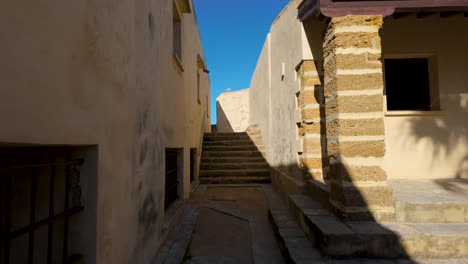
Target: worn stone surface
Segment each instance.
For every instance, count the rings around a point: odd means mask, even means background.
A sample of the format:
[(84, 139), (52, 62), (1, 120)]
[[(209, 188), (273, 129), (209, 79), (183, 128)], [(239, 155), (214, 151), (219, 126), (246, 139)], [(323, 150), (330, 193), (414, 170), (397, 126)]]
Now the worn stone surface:
[(153, 264), (177, 264), (181, 263), (184, 257), (187, 248), (189, 244), (192, 237), (192, 233), (195, 227), (199, 213), (199, 209), (196, 207), (191, 207), (185, 210), (184, 215), (171, 233), (168, 238), (160, 248), (157, 255), (151, 262)]
[(364, 69), (381, 68), (382, 64), (380, 60), (382, 54), (378, 53), (351, 54), (337, 54), (331, 53), (324, 65), (325, 71), (332, 69), (326, 67), (334, 67), (339, 64), (339, 69)]
[(381, 167), (375, 166), (346, 166), (338, 162), (330, 164), (330, 173), (333, 175), (340, 175), (343, 180), (348, 182), (361, 181), (375, 181), (377, 182), (386, 180), (386, 173)]
[(326, 112), (330, 114), (337, 113), (355, 113), (374, 112), (378, 112), (383, 110), (383, 96), (379, 94), (380, 95), (370, 95), (348, 96), (344, 96), (336, 97), (335, 99), (327, 101), (326, 106)]
[(373, 186), (359, 187), (342, 185), (334, 183), (332, 183), (331, 188), (330, 199), (334, 200), (339, 202), (347, 207), (347, 206), (354, 207), (354, 206), (366, 208), (370, 206), (376, 206), (393, 207), (395, 203), (393, 196), (393, 190), (389, 185)]
[(393, 187), (396, 200), (396, 218), (398, 222), (421, 223), (468, 223), (468, 186), (461, 180), (451, 180), (388, 180), (389, 184)]
[(385, 132), (384, 127), (383, 118), (374, 118), (372, 119), (336, 119), (326, 122), (327, 136), (331, 137), (336, 136), (365, 136), (384, 135)]
[(298, 100), (298, 105), (301, 106), (311, 104), (319, 104), (323, 102), (323, 90), (317, 87), (321, 87), (317, 85), (315, 89), (311, 90), (303, 90), (299, 93)]
[(268, 220), (268, 209), (271, 203), (281, 207), (282, 203), (272, 189), (267, 186), (254, 184), (238, 185), (208, 185), (203, 192), (196, 195), (193, 199), (203, 210), (194, 233), (194, 238), (186, 256), (194, 263), (202, 263), (208, 261), (207, 263), (219, 263), (215, 261), (234, 261), (234, 263), (283, 263), (280, 251), (276, 243), (274, 234)]
[(383, 78), (381, 73), (367, 73), (369, 74), (355, 75), (337, 75), (325, 85), (324, 94), (325, 96), (329, 96), (339, 91), (358, 90), (362, 90), (383, 89)]
[(349, 141), (341, 142), (328, 142), (328, 147), (327, 151), (329, 156), (357, 157), (383, 157), (385, 154), (385, 142), (382, 140), (375, 140), (371, 141), (355, 141), (347, 142)]

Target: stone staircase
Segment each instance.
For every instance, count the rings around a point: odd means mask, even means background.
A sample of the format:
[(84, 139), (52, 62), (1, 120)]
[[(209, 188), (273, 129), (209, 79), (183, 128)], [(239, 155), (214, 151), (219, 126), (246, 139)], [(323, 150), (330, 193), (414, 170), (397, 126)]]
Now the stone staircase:
[(205, 184), (234, 184), (257, 183), (271, 183), (269, 166), (263, 156), (264, 148), (260, 131), (253, 130), (248, 132), (230, 133), (205, 133), (204, 138), (200, 170), (200, 183)]
[[(386, 259), (391, 263), (433, 263), (468, 263), (468, 187), (467, 182), (458, 185), (457, 193), (440, 187), (431, 181), (388, 181), (393, 188), (396, 201), (396, 221), (387, 223), (369, 222), (347, 222), (333, 215), (324, 203), (310, 197), (318, 195), (298, 194), (288, 196), (290, 209), (286, 211), (270, 210), (270, 219), (278, 234), (285, 234), (278, 237), (293, 263), (308, 263), (296, 253), (298, 249), (314, 247), (319, 251), (324, 261), (332, 259)], [(290, 231), (293, 221), (297, 223), (302, 232), (298, 232), (297, 227), (294, 232)], [(308, 190), (318, 190), (315, 185)], [(307, 241), (298, 239), (302, 237), (308, 237)]]

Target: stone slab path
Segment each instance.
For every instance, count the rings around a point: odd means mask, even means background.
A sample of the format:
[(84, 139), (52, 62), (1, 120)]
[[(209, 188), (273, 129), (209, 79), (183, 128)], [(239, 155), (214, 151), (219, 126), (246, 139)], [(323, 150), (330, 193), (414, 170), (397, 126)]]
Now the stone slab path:
[[(185, 263), (273, 263), (284, 263), (282, 256), (268, 218), (268, 211), (274, 195), (270, 185), (249, 185), (201, 185), (192, 197), (190, 203), (199, 207), (199, 215), (185, 259)], [(276, 203), (281, 203), (280, 199), (276, 199)]]

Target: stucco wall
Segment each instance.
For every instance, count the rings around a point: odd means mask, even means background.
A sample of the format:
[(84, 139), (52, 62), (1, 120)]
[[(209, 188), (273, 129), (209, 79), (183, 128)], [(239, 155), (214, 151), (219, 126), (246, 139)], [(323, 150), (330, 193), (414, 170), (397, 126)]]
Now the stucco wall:
[(249, 89), (244, 89), (242, 90), (224, 93), (218, 96), (217, 100), (217, 122), (216, 127), (218, 132), (241, 132), (246, 131), (249, 125)]
[(418, 19), (413, 16), (396, 20), (390, 18), (386, 18), (381, 32), (383, 53), (384, 57), (413, 56), (433, 56), (437, 65), (433, 82), (439, 90), (441, 111), (439, 116), (386, 116), (385, 120), (386, 136), (386, 153), (384, 165), (389, 178), (440, 178), (461, 176), (468, 177), (468, 33), (468, 20), (461, 16), (448, 18), (430, 17), (423, 19)]
[[(267, 37), (251, 81), (250, 96), (250, 122), (252, 126), (258, 125), (263, 134), (266, 148), (267, 159), (272, 167), (300, 181), (304, 179), (304, 172), (298, 168), (298, 152), (302, 151), (298, 135), (296, 122), (298, 119), (296, 105), (296, 94), (299, 90), (299, 82), (297, 77), (296, 66), (304, 59), (311, 59), (312, 55), (302, 23), (297, 19), (297, 8), (301, 1), (292, 0), (274, 22)], [(284, 64), (285, 74), (282, 78), (282, 64)]]
[(182, 57), (183, 73), (179, 72), (175, 66), (172, 55), (172, 1), (158, 1), (100, 0), (67, 2), (50, 0), (42, 1), (31, 1), (19, 0), (2, 3), (0, 10), (0, 52), (2, 59), (0, 66), (0, 118), (2, 125), (0, 132), (0, 143), (13, 143), (75, 145), (96, 145), (98, 149), (97, 197), (97, 263), (148, 263), (158, 248), (164, 216), (164, 148), (184, 148), (183, 195), (187, 198), (189, 191), (189, 147), (198, 148), (203, 124), (209, 130), (210, 121), (208, 117), (202, 125), (203, 113), (209, 112), (209, 80), (206, 73), (201, 72), (201, 104), (197, 99), (196, 71), (198, 54), (204, 57), (194, 13), (182, 15), (183, 53)]

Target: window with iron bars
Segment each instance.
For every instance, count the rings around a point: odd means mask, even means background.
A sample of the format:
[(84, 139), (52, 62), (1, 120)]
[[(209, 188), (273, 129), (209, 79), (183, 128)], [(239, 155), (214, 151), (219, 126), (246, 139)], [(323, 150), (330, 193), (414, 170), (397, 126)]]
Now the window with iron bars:
[(85, 160), (72, 158), (70, 154), (70, 149), (59, 147), (0, 147), (0, 211), (1, 235), (0, 264), (19, 263), (73, 263), (82, 259), (82, 255), (78, 252), (69, 250), (70, 234), (71, 223), (76, 215), (84, 210), (81, 201), (80, 168)]

